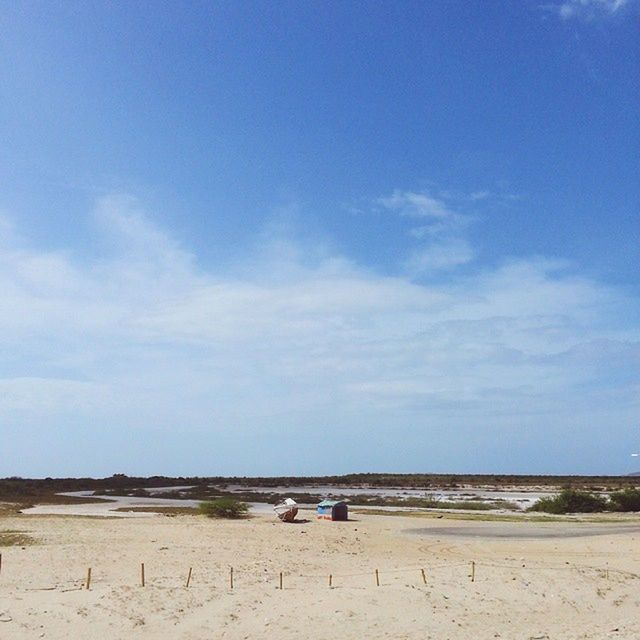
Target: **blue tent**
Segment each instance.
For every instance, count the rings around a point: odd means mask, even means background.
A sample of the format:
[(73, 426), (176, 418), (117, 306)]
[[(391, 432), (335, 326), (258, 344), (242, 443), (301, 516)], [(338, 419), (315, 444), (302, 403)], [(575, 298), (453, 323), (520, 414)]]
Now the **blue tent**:
[(322, 519), (337, 520), (348, 521), (348, 508), (346, 502), (342, 501), (324, 500), (317, 505), (317, 518)]

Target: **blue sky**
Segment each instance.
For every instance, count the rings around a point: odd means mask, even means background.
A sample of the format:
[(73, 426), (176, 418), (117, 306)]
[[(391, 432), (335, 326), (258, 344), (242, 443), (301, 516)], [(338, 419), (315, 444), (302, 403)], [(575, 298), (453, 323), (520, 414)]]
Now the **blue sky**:
[(630, 453), (640, 451), (639, 116), (640, 6), (636, 0), (550, 0), (546, 2), (137, 2), (2, 3), (0, 18), (0, 433), (3, 442), (0, 475), (213, 474), (315, 474), (357, 471), (563, 473), (626, 473), (638, 470)]

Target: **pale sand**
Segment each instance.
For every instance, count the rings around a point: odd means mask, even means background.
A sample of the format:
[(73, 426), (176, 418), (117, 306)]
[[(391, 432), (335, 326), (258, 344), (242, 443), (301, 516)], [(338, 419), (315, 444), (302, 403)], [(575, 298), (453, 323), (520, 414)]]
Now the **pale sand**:
[[(102, 640), (148, 638), (185, 639), (380, 639), (567, 639), (640, 638), (640, 576), (640, 545), (640, 534), (627, 529), (618, 534), (600, 530), (593, 536), (530, 539), (494, 537), (496, 532), (535, 525), (488, 522), (488, 537), (478, 537), (478, 522), (354, 514), (357, 521), (338, 523), (313, 520), (313, 512), (299, 514), (311, 520), (305, 524), (285, 525), (263, 515), (243, 521), (215, 521), (193, 516), (117, 519), (40, 516), (0, 517), (0, 530), (14, 529), (28, 532), (39, 542), (33, 546), (1, 548), (0, 597), (0, 640), (28, 640), (33, 638)], [(407, 534), (408, 529), (447, 527), (434, 535)], [(94, 570), (91, 591), (80, 589), (88, 566)], [(139, 586), (139, 562), (145, 562), (147, 586)], [(228, 588), (229, 566), (235, 567), (235, 589)], [(471, 559), (476, 561), (476, 582), (469, 580)], [(191, 587), (184, 586), (189, 566), (194, 567)], [(284, 590), (278, 590), (278, 572), (284, 571)], [(380, 570), (381, 587), (375, 584), (375, 568)], [(561, 533), (564, 524), (544, 525)], [(427, 584), (422, 584), (421, 568), (426, 568)], [(470, 528), (475, 537), (457, 536)], [(328, 574), (333, 575), (333, 589), (328, 586)]]

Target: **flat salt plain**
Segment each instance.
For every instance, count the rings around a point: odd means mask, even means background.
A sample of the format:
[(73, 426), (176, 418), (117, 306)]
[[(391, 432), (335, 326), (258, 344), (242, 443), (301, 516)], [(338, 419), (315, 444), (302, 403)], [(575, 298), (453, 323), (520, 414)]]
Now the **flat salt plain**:
[[(635, 518), (609, 516), (602, 522), (484, 522), (401, 515), (378, 515), (357, 511), (349, 522), (317, 521), (312, 510), (301, 510), (299, 524), (286, 525), (263, 513), (241, 521), (214, 521), (199, 516), (79, 517), (48, 515), (7, 516), (0, 519), (0, 530), (19, 530), (33, 537), (35, 545), (3, 548), (0, 578), (0, 639), (28, 640), (32, 638), (267, 639), (379, 638), (412, 639), (635, 639), (640, 638), (640, 523)], [(92, 568), (91, 590), (82, 589), (88, 567)], [(140, 563), (145, 562), (145, 587), (140, 584)], [(234, 587), (229, 588), (230, 567), (234, 568)], [(190, 587), (185, 587), (189, 568), (193, 568)], [(280, 571), (283, 575), (283, 589), (279, 588)]]
[[(251, 492), (267, 494), (273, 493), (293, 495), (307, 493), (323, 495), (328, 497), (347, 495), (353, 496), (353, 502), (357, 505), (357, 497), (367, 495), (400, 498), (422, 498), (428, 495), (434, 499), (459, 502), (471, 497), (475, 500), (482, 501), (504, 500), (515, 504), (524, 509), (543, 496), (550, 495), (549, 491), (534, 490), (462, 489), (438, 489), (432, 492), (427, 492), (423, 489), (389, 488), (318, 485), (293, 486), (281, 486), (272, 487), (251, 487)], [(96, 497), (105, 502), (91, 503), (51, 505), (37, 505), (23, 511), (27, 515), (58, 515), (130, 517), (153, 517), (152, 513), (117, 511), (123, 508), (162, 506), (198, 507), (199, 500), (127, 496), (110, 496), (95, 494), (91, 491), (77, 491), (61, 494), (68, 496), (85, 498)], [(151, 496), (158, 493), (177, 493), (183, 489), (189, 489), (189, 486), (152, 487), (145, 490)], [(251, 502), (250, 507), (251, 514), (272, 513), (271, 505), (259, 502)], [(224, 489), (231, 492), (241, 492), (247, 488), (240, 485), (228, 485)], [(373, 507), (378, 510), (386, 508)]]

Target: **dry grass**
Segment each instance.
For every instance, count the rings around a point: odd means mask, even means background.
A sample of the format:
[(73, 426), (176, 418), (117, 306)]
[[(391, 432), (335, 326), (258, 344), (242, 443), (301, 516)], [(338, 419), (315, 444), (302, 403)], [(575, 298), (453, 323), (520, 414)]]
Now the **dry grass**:
[(15, 530), (5, 530), (0, 532), (0, 547), (15, 546), (26, 546), (35, 544), (35, 540), (30, 536), (24, 532)]
[(122, 507), (112, 510), (119, 512), (132, 512), (155, 513), (162, 514), (167, 516), (188, 515), (197, 515), (198, 512), (196, 507), (177, 507), (155, 506), (143, 506), (139, 507)]
[(20, 515), (20, 510), (33, 506), (34, 505), (29, 504), (11, 503), (0, 503), (0, 517), (11, 517), (15, 516)]

